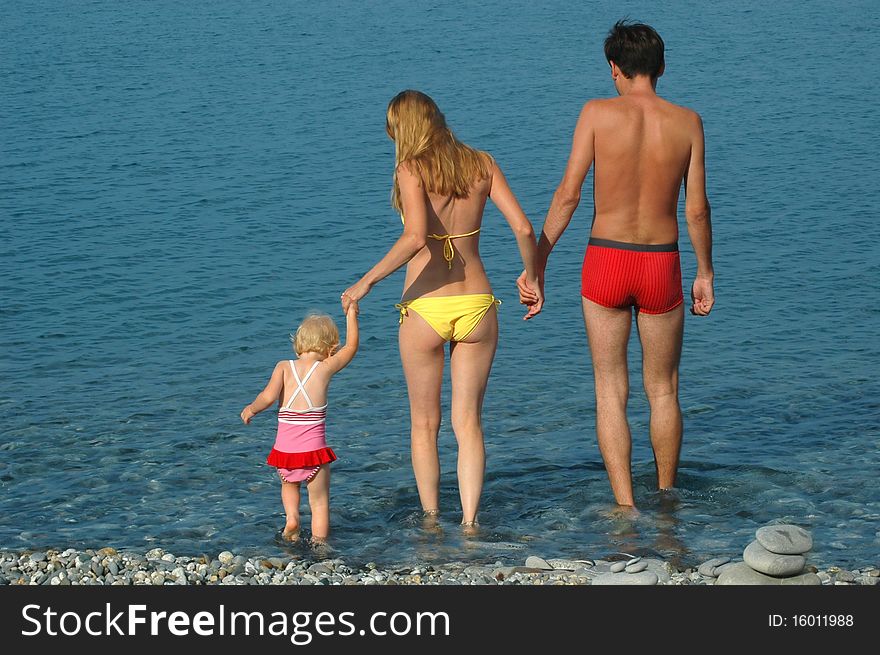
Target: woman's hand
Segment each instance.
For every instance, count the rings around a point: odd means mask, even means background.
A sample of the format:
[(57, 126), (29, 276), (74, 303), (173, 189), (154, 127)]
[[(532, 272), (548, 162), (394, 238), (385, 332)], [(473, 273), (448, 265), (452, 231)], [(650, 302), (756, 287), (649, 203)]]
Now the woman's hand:
[(529, 308), (523, 320), (529, 320), (541, 312), (544, 301), (544, 283), (543, 276), (528, 276), (527, 272), (523, 271), (517, 280), (517, 285), (520, 297), (520, 302)]
[(344, 291), (341, 295), (341, 300), (343, 312), (347, 314), (350, 306), (353, 303), (357, 303), (371, 291), (371, 285), (365, 282), (363, 278)]
[(241, 411), (240, 416), (244, 424), (249, 424), (251, 420), (256, 414), (252, 411), (250, 404)]

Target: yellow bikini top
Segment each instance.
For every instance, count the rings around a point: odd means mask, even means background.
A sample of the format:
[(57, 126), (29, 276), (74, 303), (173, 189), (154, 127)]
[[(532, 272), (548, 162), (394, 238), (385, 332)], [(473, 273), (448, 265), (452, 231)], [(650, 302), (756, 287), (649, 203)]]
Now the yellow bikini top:
[[(446, 234), (442, 235), (434, 234), (427, 234), (428, 238), (440, 241), (444, 241), (443, 250), (444, 259), (447, 260), (448, 268), (451, 269), (455, 253), (452, 241), (454, 239), (473, 236), (479, 233), (482, 228), (477, 228), (477, 229), (467, 233), (457, 234)], [(405, 224), (404, 216), (401, 213), (401, 221)]]

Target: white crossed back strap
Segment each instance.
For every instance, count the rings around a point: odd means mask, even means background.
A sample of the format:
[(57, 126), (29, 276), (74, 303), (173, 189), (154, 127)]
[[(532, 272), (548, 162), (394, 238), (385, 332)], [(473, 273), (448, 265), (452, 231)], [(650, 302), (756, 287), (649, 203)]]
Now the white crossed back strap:
[(314, 408), (314, 407), (303, 385), (305, 385), (316, 368), (321, 362), (316, 361), (301, 380), (298, 374), (293, 360), (289, 360), (290, 365), (295, 379), (297, 383), (297, 388), (294, 392), (285, 406), (285, 408), (289, 409), (297, 396), (301, 392), (308, 405), (309, 410)]

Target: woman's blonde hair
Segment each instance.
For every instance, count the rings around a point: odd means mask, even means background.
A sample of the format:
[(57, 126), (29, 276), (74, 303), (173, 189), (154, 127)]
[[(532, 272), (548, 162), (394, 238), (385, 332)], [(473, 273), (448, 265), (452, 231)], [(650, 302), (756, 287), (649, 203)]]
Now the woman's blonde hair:
[(294, 334), (290, 335), (294, 350), (299, 355), (308, 352), (316, 352), (324, 356), (329, 356), (335, 347), (339, 345), (339, 331), (332, 318), (328, 315), (316, 312), (308, 314)]
[(398, 167), (405, 162), (413, 173), (420, 178), (423, 186), (427, 191), (443, 196), (468, 197), (475, 180), (488, 178), (494, 161), (488, 153), (474, 149), (459, 141), (447, 126), (445, 118), (433, 100), (426, 94), (413, 90), (405, 90), (394, 97), (389, 104), (386, 117), (386, 131), (395, 144), (395, 168), (392, 193), (392, 206), (399, 212), (403, 212), (397, 175)]

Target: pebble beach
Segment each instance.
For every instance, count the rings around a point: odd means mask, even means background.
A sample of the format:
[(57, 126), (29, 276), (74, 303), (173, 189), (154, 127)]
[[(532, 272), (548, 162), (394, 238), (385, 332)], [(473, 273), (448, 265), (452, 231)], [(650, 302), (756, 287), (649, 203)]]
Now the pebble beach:
[[(498, 561), (489, 565), (477, 565), (460, 562), (441, 565), (411, 565), (378, 567), (374, 564), (351, 565), (341, 558), (312, 561), (280, 557), (246, 557), (227, 551), (214, 555), (180, 556), (155, 548), (144, 553), (118, 552), (110, 546), (96, 550), (44, 550), (29, 552), (0, 551), (0, 585), (573, 585), (723, 585), (724, 565), (735, 571), (740, 563), (725, 557), (715, 558), (697, 567), (680, 570), (671, 564), (658, 559), (631, 557), (621, 554), (613, 558), (590, 560), (543, 559), (535, 554), (520, 562)], [(880, 580), (880, 567), (870, 565), (851, 570), (833, 566), (822, 569), (807, 565), (802, 574), (788, 578), (754, 579), (729, 584), (874, 585)]]

